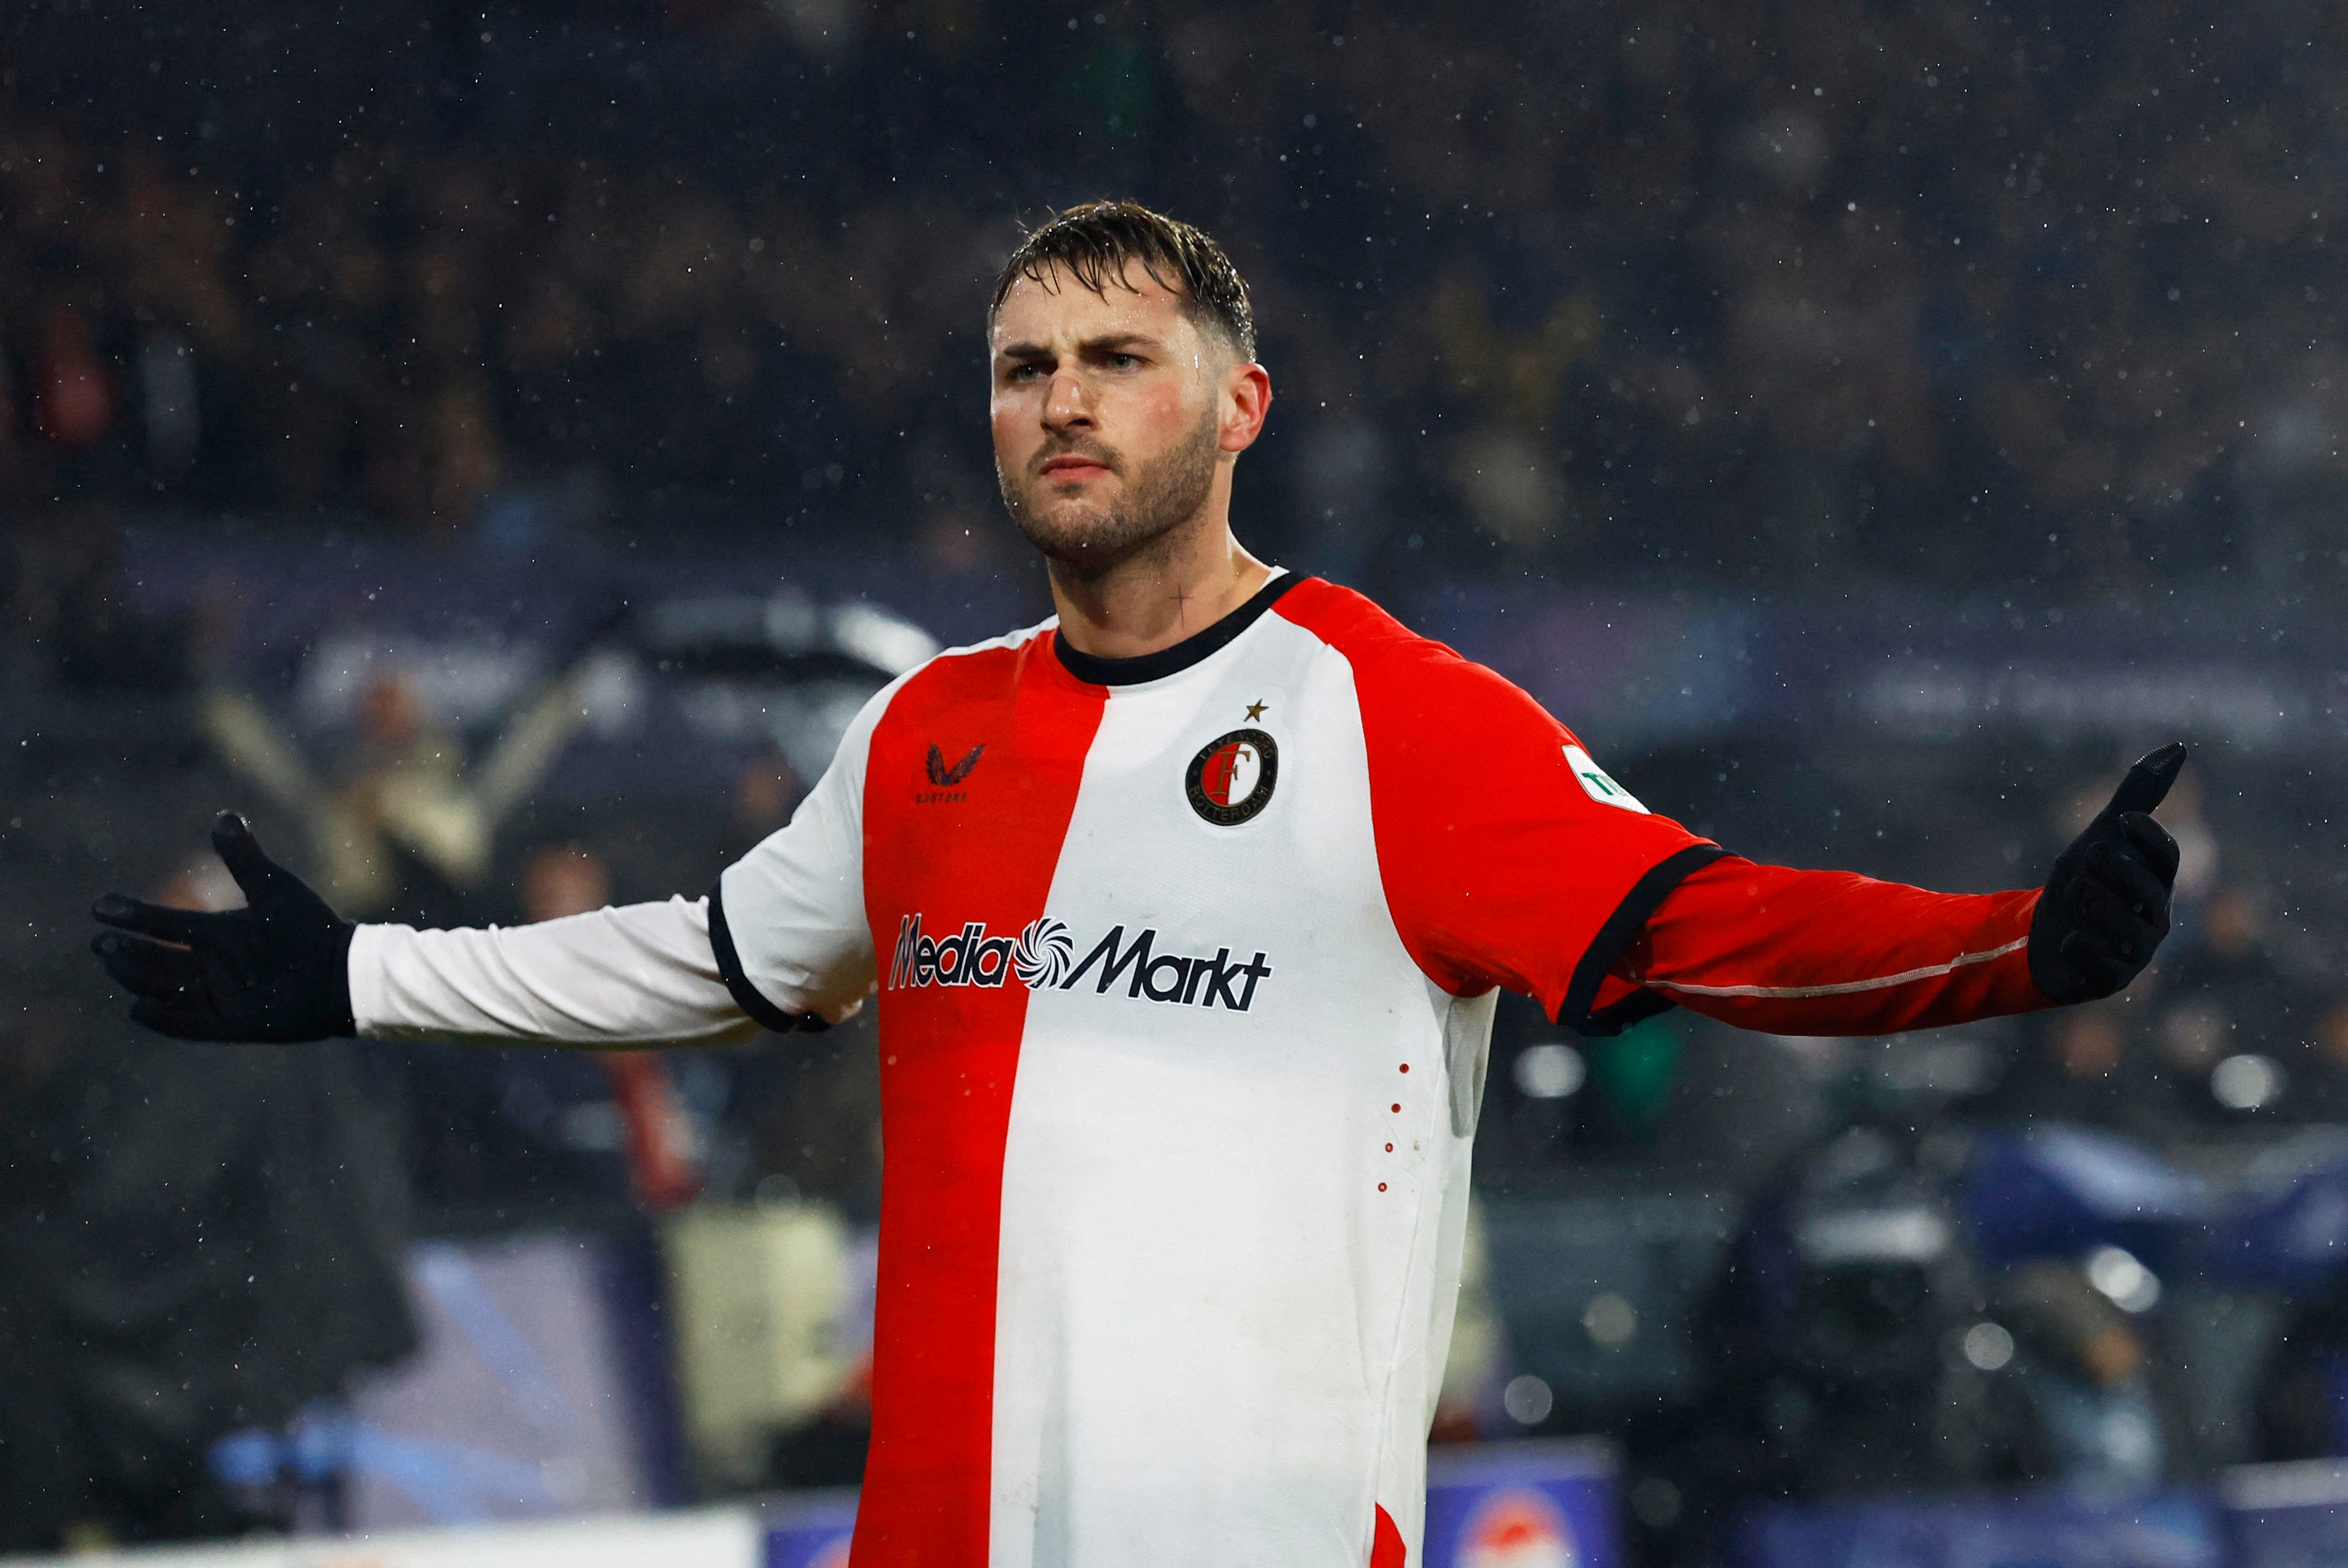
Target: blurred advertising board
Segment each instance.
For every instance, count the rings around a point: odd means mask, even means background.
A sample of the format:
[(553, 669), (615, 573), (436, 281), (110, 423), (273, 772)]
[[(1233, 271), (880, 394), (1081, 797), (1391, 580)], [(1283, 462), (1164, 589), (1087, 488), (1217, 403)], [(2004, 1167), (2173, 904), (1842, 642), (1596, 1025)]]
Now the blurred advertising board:
[(2220, 1479), (2219, 1492), (2238, 1568), (2333, 1568), (2348, 1561), (2348, 1461), (2328, 1459), (2242, 1467), (2229, 1471)]
[(856, 1511), (856, 1497), (852, 1491), (787, 1495), (767, 1506), (763, 1568), (846, 1568)]
[(655, 1314), (659, 1280), (651, 1249), (609, 1236), (551, 1233), (418, 1245), (408, 1269), (423, 1342), (415, 1357), (357, 1391), (346, 1461), (353, 1526), (377, 1529), (558, 1518), (674, 1501), (675, 1430)]
[(1567, 1440), (1437, 1450), (1430, 1457), (1424, 1546), (1426, 1568), (1624, 1568), (1626, 1559), (1621, 1531), (1620, 1466), (1611, 1446), (1596, 1441)]
[[(580, 688), (582, 723), (543, 786), (548, 796), (574, 800), (622, 790), (690, 800), (723, 790), (741, 758), (770, 740), (807, 778), (819, 773), (844, 719), (827, 683), (676, 661), (655, 633), (735, 602), (760, 599), (778, 621), (880, 609), (946, 645), (988, 638), (1042, 615), (1039, 576), (934, 571), (900, 549), (675, 542), (656, 551), (578, 547), (524, 554), (471, 543), (133, 526), (125, 531), (125, 576), (140, 608), (163, 612), (195, 603), (232, 604), (218, 678), (250, 692), (297, 738), (337, 731), (373, 674), (398, 672), (434, 723), (478, 736), (497, 728), (559, 665), (592, 644), (606, 653)], [(2243, 607), (2229, 594), (2165, 595), (2144, 605), (2014, 610), (1876, 594), (1787, 598), (1593, 592), (1540, 579), (1441, 574), (1415, 583), (1390, 605), (1404, 622), (1514, 680), (1602, 749), (1639, 750), (1724, 732), (1847, 731), (1910, 743), (2016, 733), (2056, 743), (2140, 739), (2149, 729), (2257, 751), (2348, 745), (2348, 711), (2335, 674), (2348, 661), (2348, 635), (2335, 617), (2260, 607), (2260, 642), (2242, 643)]]
[(654, 1563), (664, 1568), (758, 1568), (760, 1542), (757, 1521), (747, 1510), (723, 1509), (675, 1513), (287, 1541), (210, 1547), (157, 1548), (49, 1559), (0, 1559), (0, 1564), (70, 1563), (73, 1568), (639, 1568)]
[(2233, 1568), (2221, 1518), (2206, 1497), (2185, 1492), (2119, 1501), (2048, 1492), (2022, 1497), (1905, 1499), (1771, 1507), (1753, 1510), (1738, 1522), (1726, 1560), (1736, 1568)]
[(1404, 622), (1517, 682), (1601, 747), (1657, 746), (1691, 734), (1792, 726), (1857, 730), (1904, 740), (1972, 741), (1984, 732), (2031, 734), (2056, 743), (2138, 736), (2148, 727), (2250, 749), (2336, 746), (2348, 738), (2348, 702), (2340, 702), (2335, 673), (2348, 656), (2337, 619), (2308, 614), (2273, 621), (2256, 650), (2243, 644), (2241, 605), (2225, 593), (2169, 596), (2139, 606), (2034, 607), (1929, 600), (1894, 594), (1794, 596), (1617, 595), (1540, 580), (1459, 577), (1426, 580), (1391, 607)]
[[(1438, 1450), (1431, 1457), (1423, 1561), (1426, 1568), (1626, 1568), (1619, 1522), (1620, 1469), (1611, 1447), (1592, 1440), (1519, 1442)], [(855, 1509), (852, 1496), (833, 1495), (799, 1503), (782, 1499), (769, 1516), (764, 1568), (846, 1568)]]
[(2334, 1568), (2348, 1562), (2348, 1460), (2325, 1460), (2238, 1467), (2224, 1473), (2215, 1493), (2175, 1492), (2127, 1501), (2046, 1492), (2023, 1498), (1912, 1499), (1773, 1507), (1751, 1512), (1739, 1523), (1728, 1561), (1737, 1568)]

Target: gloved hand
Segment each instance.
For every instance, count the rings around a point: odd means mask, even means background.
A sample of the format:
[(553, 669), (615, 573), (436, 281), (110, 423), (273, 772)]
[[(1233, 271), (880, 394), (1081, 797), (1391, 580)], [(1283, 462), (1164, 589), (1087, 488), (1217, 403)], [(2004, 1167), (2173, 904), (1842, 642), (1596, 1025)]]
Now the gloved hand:
[(113, 979), (134, 993), (131, 1019), (160, 1033), (180, 1039), (222, 1041), (283, 1042), (316, 1040), (355, 1033), (346, 961), (355, 927), (337, 916), (314, 891), (265, 856), (242, 817), (224, 811), (213, 820), (211, 844), (248, 900), (244, 908), (212, 913), (170, 908), (112, 893), (97, 901), (92, 916), (109, 929), (92, 938), (92, 950)]
[(2146, 966), (2168, 929), (2171, 892), (2179, 860), (2178, 844), (2148, 814), (2164, 799), (2188, 754), (2183, 743), (2172, 743), (2149, 754), (2132, 766), (2106, 808), (2057, 859), (2033, 917), (2026, 951), (2030, 975), (2038, 990), (2054, 1003), (2066, 1004), (2108, 997), (2127, 986)]

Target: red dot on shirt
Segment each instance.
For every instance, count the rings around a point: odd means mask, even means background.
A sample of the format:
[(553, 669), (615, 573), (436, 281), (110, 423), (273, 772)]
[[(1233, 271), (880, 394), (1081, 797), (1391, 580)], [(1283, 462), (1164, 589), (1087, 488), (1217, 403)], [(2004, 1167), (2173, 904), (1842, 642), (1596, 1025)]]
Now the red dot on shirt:
[(1398, 1102), (1392, 1105), (1391, 1110), (1397, 1113), (1402, 1108)]
[(1406, 1075), (1410, 1070), (1408, 1063), (1400, 1064), (1399, 1071)]
[(1387, 1190), (1387, 1184), (1380, 1183), (1378, 1185), (1378, 1191), (1385, 1192)]
[(1395, 1147), (1393, 1143), (1389, 1143), (1385, 1145), (1385, 1152), (1393, 1152)]

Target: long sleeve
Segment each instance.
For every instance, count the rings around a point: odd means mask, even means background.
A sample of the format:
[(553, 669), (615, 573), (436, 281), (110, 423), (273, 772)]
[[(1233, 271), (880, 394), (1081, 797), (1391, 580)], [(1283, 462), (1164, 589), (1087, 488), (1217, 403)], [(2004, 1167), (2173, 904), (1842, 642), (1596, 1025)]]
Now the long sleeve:
[(402, 926), (362, 925), (352, 944), (349, 972), (355, 1018), (362, 1034), (620, 1048), (656, 1044), (719, 1044), (747, 1039), (763, 1027), (779, 1031), (839, 1021), (857, 1010), (874, 988), (872, 944), (863, 906), (861, 805), (867, 753), (873, 727), (901, 680), (878, 693), (852, 723), (832, 764), (788, 824), (726, 869), (713, 897), (627, 906), (518, 927), (420, 931)]
[(359, 926), (350, 948), (349, 973), (355, 1019), (365, 1035), (605, 1047), (729, 1043), (753, 1037), (760, 1027), (745, 1015), (722, 978), (710, 937), (706, 900), (679, 899), (611, 908), (523, 927), (431, 930), (388, 925)]
[(1795, 1035), (1869, 1035), (1930, 1028), (2047, 1008), (2029, 977), (2026, 949), (2036, 890), (1953, 896), (1836, 871), (1803, 871), (1725, 856), (1692, 871), (1665, 897), (1612, 967), (1598, 1001), (1603, 1009), (1644, 988), (1660, 999), (1743, 1028)]

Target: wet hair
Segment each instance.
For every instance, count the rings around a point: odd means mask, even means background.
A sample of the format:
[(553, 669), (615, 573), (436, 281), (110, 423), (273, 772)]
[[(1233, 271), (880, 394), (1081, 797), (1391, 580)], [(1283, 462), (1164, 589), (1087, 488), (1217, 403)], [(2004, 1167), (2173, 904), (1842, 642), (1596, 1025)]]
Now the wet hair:
[(1196, 324), (1219, 334), (1247, 361), (1256, 357), (1255, 327), (1246, 286), (1220, 245), (1203, 231), (1128, 200), (1090, 201), (1066, 209), (1027, 234), (998, 275), (988, 313), (990, 324), (1012, 288), (1024, 277), (1045, 284), (1053, 267), (1062, 268), (1080, 285), (1104, 298), (1111, 286), (1123, 287), (1126, 265), (1138, 261), (1153, 281), (1183, 297), (1182, 310)]

